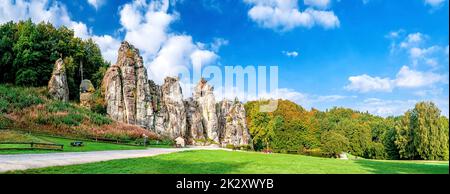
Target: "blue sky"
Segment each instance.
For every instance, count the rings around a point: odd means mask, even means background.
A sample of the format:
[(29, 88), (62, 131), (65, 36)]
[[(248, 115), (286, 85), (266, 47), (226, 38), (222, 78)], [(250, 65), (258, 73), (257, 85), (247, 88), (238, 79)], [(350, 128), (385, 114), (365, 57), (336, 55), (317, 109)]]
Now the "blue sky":
[(246, 0), (179, 0), (175, 1), (161, 0), (154, 1), (148, 0), (125, 1), (99, 0), (60, 1), (48, 0), (24, 1), (1, 0), (0, 23), (31, 17), (33, 21), (49, 21), (58, 26), (65, 25), (75, 30), (76, 35), (85, 38), (93, 38), (99, 45), (105, 58), (114, 63), (118, 46), (122, 40), (127, 40), (139, 48), (149, 71), (149, 78), (161, 83), (163, 78), (186, 66), (194, 66), (199, 64), (203, 67), (213, 65), (223, 68), (224, 66), (275, 65), (279, 68), (279, 92), (274, 97), (280, 97), (292, 100), (307, 108), (314, 107), (323, 110), (336, 106), (343, 106), (384, 116), (401, 114), (420, 100), (431, 100), (440, 107), (444, 115), (448, 116), (449, 96), (448, 40), (449, 18), (448, 0)]

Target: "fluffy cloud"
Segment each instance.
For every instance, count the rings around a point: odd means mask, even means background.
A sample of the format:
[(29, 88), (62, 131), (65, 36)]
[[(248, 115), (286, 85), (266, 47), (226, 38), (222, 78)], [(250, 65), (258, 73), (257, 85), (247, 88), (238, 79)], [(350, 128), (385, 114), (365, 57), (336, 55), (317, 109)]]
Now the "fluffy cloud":
[[(419, 32), (407, 34), (408, 35), (404, 36), (404, 30), (390, 32), (390, 33), (384, 37), (391, 39), (391, 54), (400, 54), (404, 53), (408, 55), (412, 65), (415, 67), (422, 65), (436, 69), (441, 65), (447, 63), (448, 61), (447, 47), (438, 45), (429, 45), (430, 37), (426, 35)], [(402, 40), (397, 44), (398, 39)]]
[(131, 3), (125, 4), (120, 11), (120, 22), (125, 31), (125, 39), (141, 50), (147, 59), (155, 56), (160, 49), (161, 45), (169, 38), (167, 33), (170, 23), (176, 19), (176, 16), (168, 13), (169, 4), (169, 0), (157, 1), (152, 1), (148, 4), (147, 1), (140, 1), (136, 0)]
[(445, 83), (446, 81), (446, 77), (442, 75), (433, 73), (431, 72), (423, 72), (412, 70), (408, 67), (407, 66), (403, 66), (400, 70), (397, 75), (397, 78), (393, 81), (395, 81), (395, 86), (397, 87), (410, 88), (415, 88), (427, 86), (430, 86), (436, 83)]
[(298, 0), (244, 0), (244, 2), (252, 6), (248, 13), (248, 14), (251, 19), (262, 27), (277, 30), (286, 31), (291, 30), (297, 27), (305, 27), (309, 28), (318, 25), (326, 29), (339, 27), (340, 23), (338, 18), (333, 11), (317, 10), (313, 8), (319, 5), (328, 5), (327, 1), (320, 0), (318, 1), (304, 1), (313, 7), (308, 8), (304, 11), (300, 11), (298, 5)]
[(446, 81), (447, 77), (443, 75), (430, 72), (424, 72), (413, 70), (406, 66), (403, 66), (397, 74), (395, 79), (375, 77), (372, 77), (366, 74), (357, 76), (353, 76), (349, 78), (350, 84), (344, 88), (351, 91), (355, 91), (363, 93), (370, 92), (389, 92), (396, 88), (417, 88), (431, 86), (437, 83), (447, 83)]
[(219, 38), (215, 39), (213, 43), (206, 45), (202, 43), (195, 43), (190, 35), (180, 35), (169, 31), (170, 24), (179, 18), (178, 14), (169, 12), (170, 0), (145, 1), (137, 0), (126, 4), (120, 10), (120, 22), (125, 32), (125, 39), (140, 49), (149, 72), (149, 78), (160, 84), (166, 76), (177, 76), (181, 73), (185, 73), (192, 67), (199, 67), (214, 63), (219, 57), (216, 53), (222, 46), (228, 44), (228, 41)]
[(372, 77), (365, 74), (364, 75), (354, 76), (350, 77), (349, 80), (351, 83), (344, 88), (351, 91), (367, 92), (374, 91), (384, 91), (382, 92), (392, 91), (393, 87), (392, 82), (390, 79), (386, 78)]
[(403, 42), (400, 43), (400, 47), (403, 48), (409, 48), (413, 47), (418, 46), (424, 41), (425, 37), (425, 35), (419, 32), (415, 33), (409, 34), (408, 35)]
[(117, 59), (117, 52), (120, 46), (120, 41), (108, 35), (103, 35), (105, 36), (93, 36), (92, 38), (99, 46), (103, 56), (105, 60), (110, 62), (115, 63)]
[(95, 9), (99, 9), (102, 5), (103, 6), (106, 0), (87, 0), (89, 4), (95, 8)]

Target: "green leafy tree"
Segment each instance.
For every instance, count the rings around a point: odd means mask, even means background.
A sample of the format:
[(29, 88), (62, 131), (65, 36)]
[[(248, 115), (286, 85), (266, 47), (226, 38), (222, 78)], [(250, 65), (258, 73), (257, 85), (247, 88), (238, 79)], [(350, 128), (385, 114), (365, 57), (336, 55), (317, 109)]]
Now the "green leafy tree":
[(324, 133), (323, 132), (321, 140), (322, 144), (322, 145), (321, 149), (323, 153), (329, 156), (336, 157), (343, 152), (348, 151), (348, 147), (349, 143), (348, 139), (343, 135), (337, 132), (333, 131), (328, 131)]
[(433, 102), (421, 102), (416, 104), (415, 108), (413, 110), (406, 112), (402, 119), (396, 124), (396, 139), (395, 143), (399, 151), (400, 158), (405, 159), (443, 160), (448, 160), (448, 122), (440, 116), (440, 111)]
[(13, 75), (13, 69), (12, 69), (15, 56), (13, 50), (14, 43), (16, 42), (15, 34), (17, 33), (17, 27), (13, 22), (9, 22), (5, 24), (0, 26), (0, 70), (1, 68), (0, 75), (0, 83), (13, 83), (14, 81), (15, 71)]
[(448, 159), (448, 131), (441, 123), (440, 117), (441, 113), (434, 103), (430, 102), (422, 102), (417, 104), (411, 113), (411, 126), (414, 133), (413, 144), (416, 150), (418, 155), (421, 159), (430, 160), (439, 160)]

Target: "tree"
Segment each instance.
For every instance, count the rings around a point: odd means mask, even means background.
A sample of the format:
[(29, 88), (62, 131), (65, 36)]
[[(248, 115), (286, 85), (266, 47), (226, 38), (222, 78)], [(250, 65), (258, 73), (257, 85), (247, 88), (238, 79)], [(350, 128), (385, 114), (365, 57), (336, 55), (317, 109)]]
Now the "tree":
[(440, 116), (440, 111), (433, 102), (421, 102), (416, 104), (415, 108), (413, 110), (406, 112), (402, 119), (396, 125), (396, 138), (395, 143), (399, 151), (400, 158), (407, 159), (441, 160), (448, 160), (448, 119), (447, 121)]
[(349, 141), (348, 140), (345, 136), (337, 132), (333, 131), (328, 131), (324, 133), (323, 132), (321, 140), (322, 144), (322, 145), (321, 149), (324, 154), (333, 157), (338, 157), (339, 154), (348, 150)]
[(14, 58), (15, 58), (13, 50), (13, 45), (15, 41), (16, 43), (15, 35), (17, 32), (17, 28), (16, 26), (13, 22), (9, 22), (5, 24), (0, 26), (0, 67), (1, 71), (0, 76), (0, 83), (10, 83), (14, 82), (14, 78), (15, 74), (12, 73), (12, 69)]
[(90, 79), (95, 86), (99, 87), (104, 74), (109, 64), (105, 63), (102, 57), (101, 52), (97, 44), (91, 39), (83, 40), (74, 36), (74, 31), (64, 26), (56, 28), (50, 23), (46, 22), (42, 22), (36, 25), (30, 20), (17, 22), (19, 23), (10, 22), (0, 25), (0, 83), (16, 83), (25, 86), (46, 86), (50, 79), (56, 59), (62, 58), (65, 60), (67, 69), (66, 73), (70, 92), (70, 99), (74, 100), (78, 100), (79, 94), (78, 92), (81, 81), (80, 67), (83, 63), (83, 75), (85, 79)]
[(441, 113), (434, 103), (430, 102), (421, 102), (416, 105), (411, 114), (411, 126), (414, 133), (413, 144), (418, 154), (421, 159), (430, 160), (438, 160), (449, 159), (445, 157), (447, 151), (448, 156), (448, 132), (444, 133), (447, 131), (444, 127), (440, 122), (440, 117)]

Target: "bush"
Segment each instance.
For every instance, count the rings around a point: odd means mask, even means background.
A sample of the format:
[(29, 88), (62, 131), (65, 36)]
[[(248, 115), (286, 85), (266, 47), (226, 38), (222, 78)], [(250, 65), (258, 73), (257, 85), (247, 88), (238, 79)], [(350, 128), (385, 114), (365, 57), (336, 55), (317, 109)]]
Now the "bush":
[(99, 114), (95, 113), (91, 113), (89, 114), (90, 120), (93, 124), (100, 125), (104, 125), (111, 124), (113, 121), (109, 118)]
[(12, 121), (4, 116), (5, 115), (0, 114), (0, 129), (5, 128), (11, 125), (12, 123)]
[(59, 124), (63, 124), (71, 126), (79, 126), (84, 119), (85, 118), (84, 116), (77, 113), (70, 112), (68, 115), (60, 117), (56, 117), (55, 122)]
[(66, 102), (58, 101), (54, 101), (47, 105), (46, 104), (46, 109), (47, 111), (52, 113), (61, 112), (66, 112), (74, 110), (76, 108), (71, 104)]
[(0, 99), (0, 113), (6, 113), (8, 109), (8, 105), (9, 103), (4, 99)]
[(16, 85), (23, 86), (37, 86), (37, 72), (31, 69), (27, 69), (25, 70), (19, 70), (16, 74), (16, 79), (15, 81)]
[(228, 149), (233, 149), (233, 150), (237, 148), (232, 144), (228, 144), (224, 147)]

